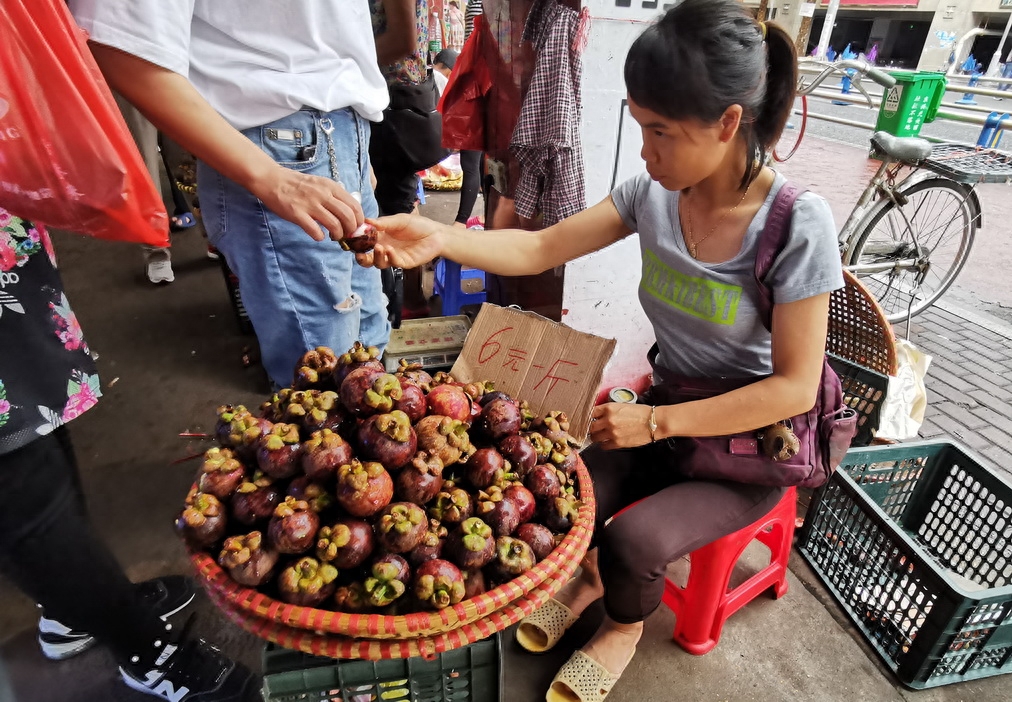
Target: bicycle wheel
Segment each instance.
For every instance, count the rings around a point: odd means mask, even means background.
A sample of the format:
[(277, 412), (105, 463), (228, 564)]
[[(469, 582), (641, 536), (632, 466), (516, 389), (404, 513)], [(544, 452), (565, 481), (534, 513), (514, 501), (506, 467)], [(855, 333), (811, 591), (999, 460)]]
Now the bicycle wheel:
[[(897, 193), (908, 201), (901, 209), (890, 201), (882, 200), (869, 214), (860, 228), (857, 241), (847, 262), (883, 308), (887, 319), (892, 323), (903, 321), (926, 310), (947, 290), (964, 265), (974, 241), (979, 215), (968, 188), (946, 178), (930, 178), (905, 187)], [(861, 270), (861, 266), (891, 263), (897, 263), (895, 268), (871, 272)]]

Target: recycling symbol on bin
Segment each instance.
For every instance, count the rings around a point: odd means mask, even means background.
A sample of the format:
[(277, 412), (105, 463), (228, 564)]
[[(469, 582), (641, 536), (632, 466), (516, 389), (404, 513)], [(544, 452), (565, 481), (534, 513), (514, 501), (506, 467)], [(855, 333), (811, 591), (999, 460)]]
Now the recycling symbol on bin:
[(902, 92), (902, 87), (898, 85), (892, 87), (889, 91), (885, 101), (885, 112), (888, 114), (894, 114), (898, 111)]

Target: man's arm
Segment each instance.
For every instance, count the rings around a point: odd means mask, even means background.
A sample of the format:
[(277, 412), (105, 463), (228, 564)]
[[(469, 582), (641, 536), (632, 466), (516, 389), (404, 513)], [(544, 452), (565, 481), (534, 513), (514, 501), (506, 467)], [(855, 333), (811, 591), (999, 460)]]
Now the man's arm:
[(316, 241), (326, 237), (321, 225), (335, 240), (352, 232), (365, 221), (361, 206), (341, 185), (327, 178), (303, 174), (280, 166), (221, 117), (182, 75), (106, 45), (91, 42), (91, 50), (109, 85), (132, 103), (156, 126), (185, 148), (219, 172), (246, 188), (276, 214), (298, 225)]

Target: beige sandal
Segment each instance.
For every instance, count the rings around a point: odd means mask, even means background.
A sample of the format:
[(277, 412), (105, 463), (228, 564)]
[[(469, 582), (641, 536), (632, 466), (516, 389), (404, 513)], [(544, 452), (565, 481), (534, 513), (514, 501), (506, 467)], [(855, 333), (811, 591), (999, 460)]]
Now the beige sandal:
[(521, 621), (516, 631), (515, 636), (517, 643), (526, 650), (532, 653), (544, 653), (553, 648), (566, 632), (579, 618), (566, 606), (552, 597), (543, 605), (532, 614)]
[[(620, 677), (610, 672), (601, 664), (579, 649), (562, 667), (554, 678), (546, 695), (546, 702), (603, 702)], [(636, 653), (634, 648), (626, 665)]]

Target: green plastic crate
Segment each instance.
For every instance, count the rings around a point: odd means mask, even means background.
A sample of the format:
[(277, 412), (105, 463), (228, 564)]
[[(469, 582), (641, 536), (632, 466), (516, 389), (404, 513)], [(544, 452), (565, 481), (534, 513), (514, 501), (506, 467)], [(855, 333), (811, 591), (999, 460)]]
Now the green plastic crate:
[(884, 91), (879, 113), (876, 129), (901, 137), (918, 136), (924, 123), (933, 121), (944, 97), (947, 82), (944, 74), (927, 72), (911, 73), (892, 73), (897, 85)]
[(815, 494), (799, 537), (799, 550), (877, 653), (903, 684), (920, 689), (1012, 672), (1012, 486), (962, 447), (945, 442), (922, 442), (851, 450), (827, 484)]
[(500, 702), (502, 660), (500, 633), (489, 638), (457, 649), (440, 653), (432, 661), (420, 657), (374, 661), (356, 660), (338, 660), (311, 656), (269, 644), (264, 648), (262, 696), (266, 702)]

